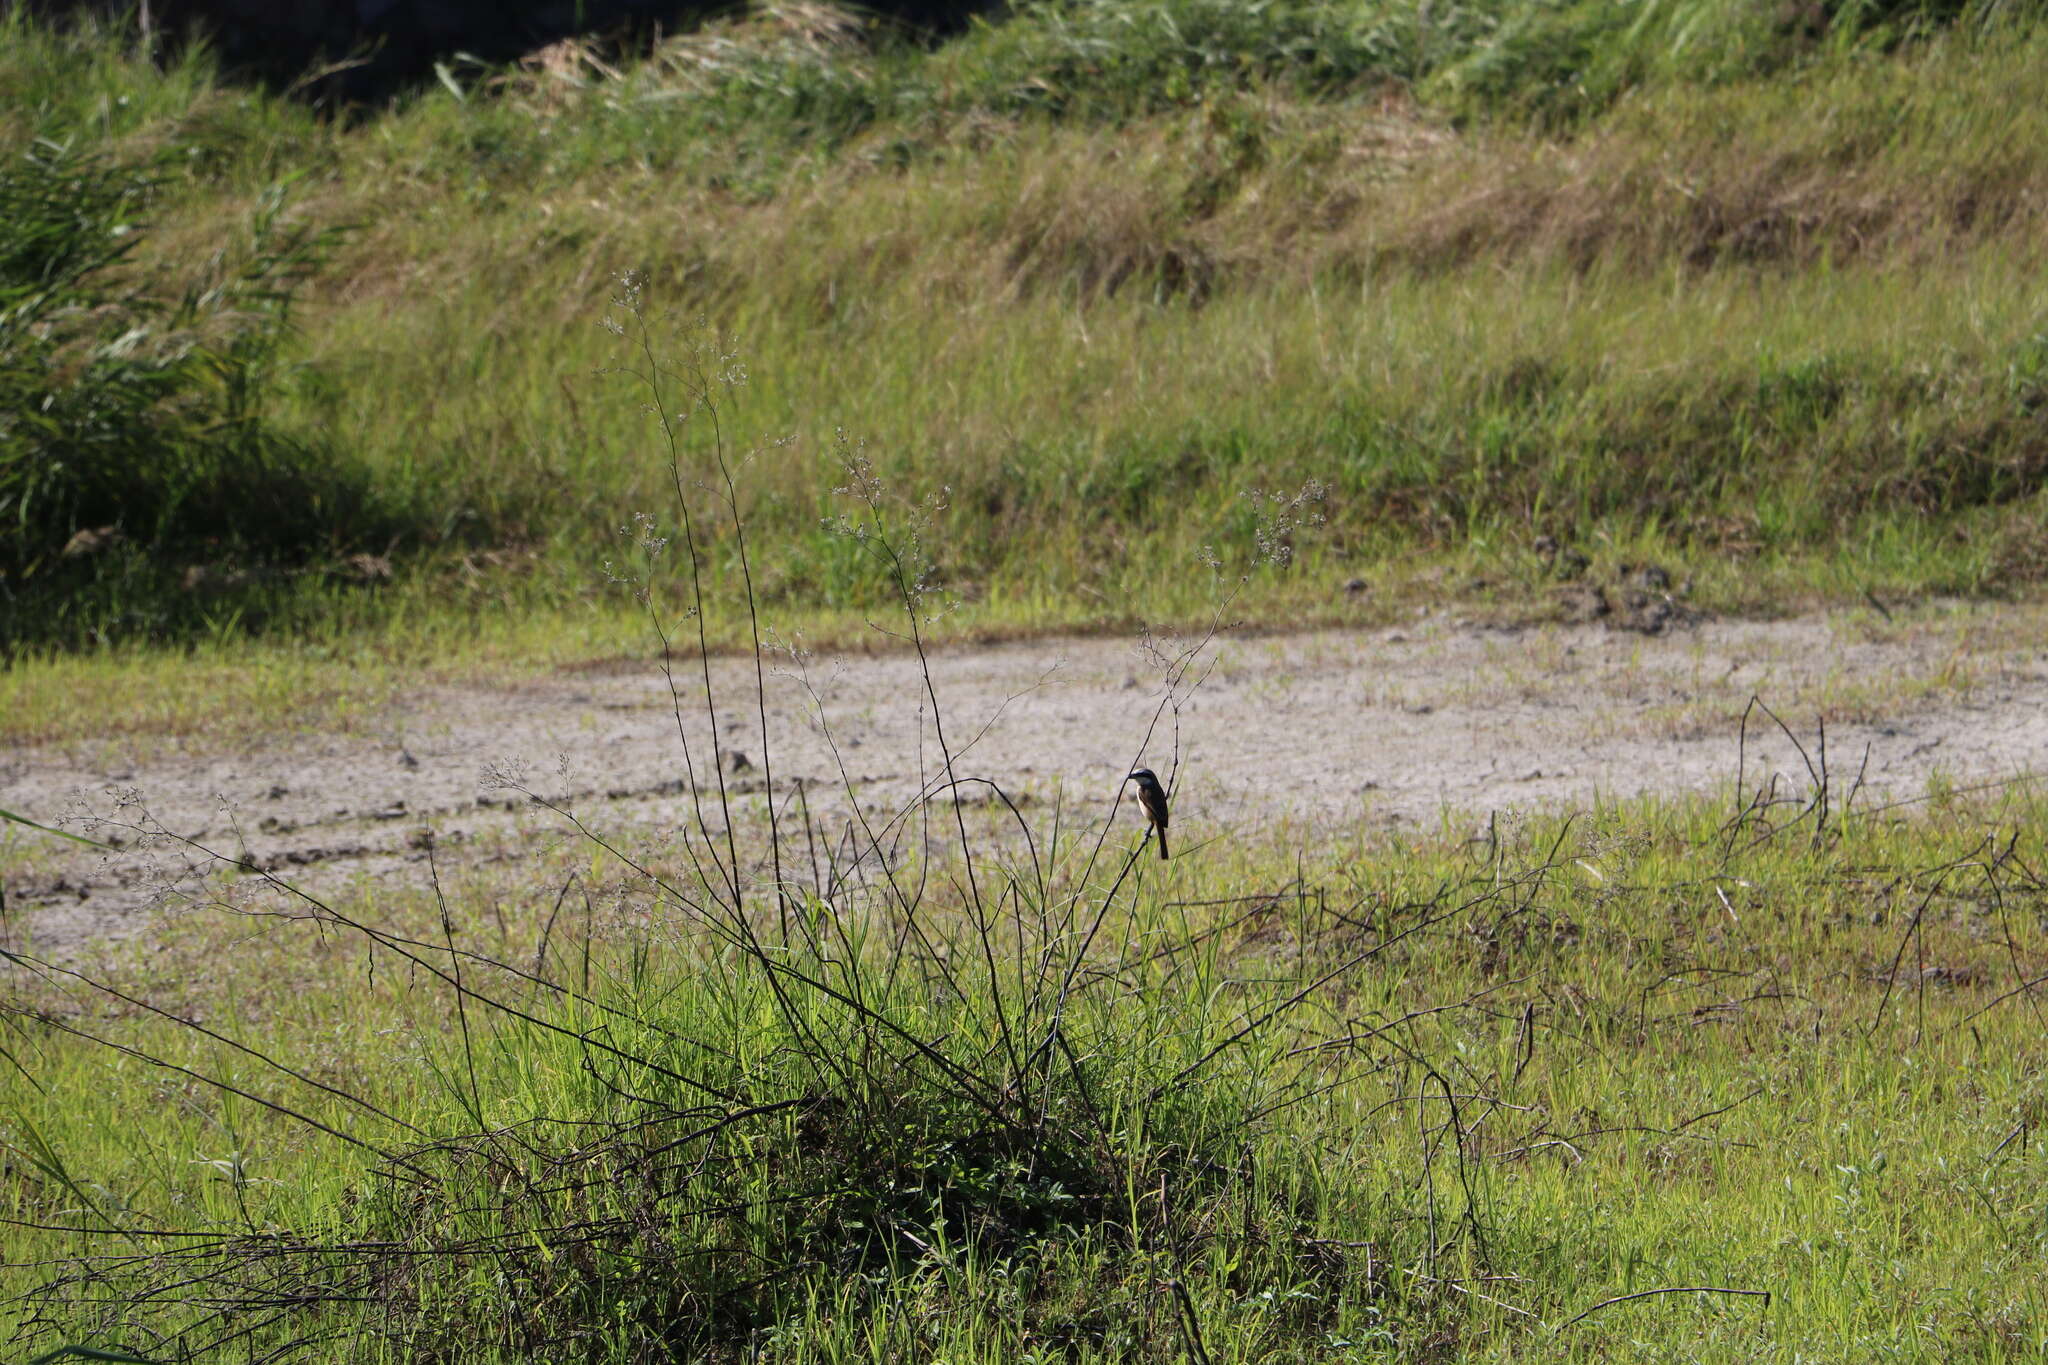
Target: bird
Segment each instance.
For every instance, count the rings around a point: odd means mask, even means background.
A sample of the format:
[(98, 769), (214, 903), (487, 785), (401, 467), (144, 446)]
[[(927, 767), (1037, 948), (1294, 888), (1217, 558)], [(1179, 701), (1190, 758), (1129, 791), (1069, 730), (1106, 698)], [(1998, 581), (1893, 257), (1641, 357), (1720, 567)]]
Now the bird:
[(1138, 782), (1138, 799), (1148, 819), (1157, 831), (1160, 859), (1168, 859), (1167, 831), (1169, 816), (1167, 794), (1152, 771), (1141, 768), (1130, 773), (1126, 780)]

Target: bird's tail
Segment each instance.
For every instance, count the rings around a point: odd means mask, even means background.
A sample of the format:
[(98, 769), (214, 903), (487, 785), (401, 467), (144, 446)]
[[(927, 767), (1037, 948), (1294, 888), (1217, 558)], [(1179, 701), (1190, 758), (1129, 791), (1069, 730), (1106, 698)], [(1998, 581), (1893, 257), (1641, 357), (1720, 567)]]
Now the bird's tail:
[(1166, 860), (1168, 855), (1167, 837), (1165, 827), (1155, 827), (1158, 838), (1159, 855), (1161, 860)]

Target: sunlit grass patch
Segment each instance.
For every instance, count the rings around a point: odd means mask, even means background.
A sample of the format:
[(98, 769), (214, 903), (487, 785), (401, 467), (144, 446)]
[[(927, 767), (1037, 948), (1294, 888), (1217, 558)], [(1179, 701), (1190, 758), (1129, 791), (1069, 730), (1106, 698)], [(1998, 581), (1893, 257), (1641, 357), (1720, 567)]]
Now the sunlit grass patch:
[[(1816, 33), (1666, 6), (1623, 33), (1598, 24), (1555, 51), (1511, 11), (1182, 5), (1040, 7), (926, 50), (849, 17), (806, 7), (707, 28), (642, 61), (460, 73), (354, 120), (324, 121), (283, 99), (224, 85), (196, 48), (159, 70), (105, 29), (67, 38), (12, 18), (13, 135), (153, 169), (136, 264), (201, 289), (224, 229), (291, 183), (282, 228), (351, 230), (300, 296), (304, 335), (251, 392), (315, 489), (364, 474), (362, 497), (285, 498), (297, 521), (222, 504), (299, 546), (293, 564), (244, 564), (221, 547), (142, 553), (139, 505), (45, 539), (115, 526), (127, 541), (62, 563), (107, 580), (52, 611), (22, 609), (19, 646), (383, 628), (391, 616), (538, 613), (586, 599), (617, 529), (662, 493), (628, 413), (588, 372), (609, 358), (595, 321), (620, 272), (639, 268), (665, 307), (705, 314), (740, 339), (755, 377), (743, 421), (764, 450), (744, 493), (772, 548), (761, 564), (771, 605), (827, 615), (872, 608), (875, 591), (819, 522), (830, 514), (834, 431), (851, 431), (895, 486), (949, 494), (939, 567), (985, 633), (1174, 617), (1194, 548), (1243, 530), (1246, 493), (1326, 485), (1326, 535), (1299, 548), (1307, 581), (1261, 585), (1263, 611), (1304, 622), (1352, 619), (1333, 595), (1355, 577), (1397, 586), (1420, 560), (1473, 602), (1544, 616), (1548, 590), (1503, 588), (1502, 566), (1546, 536), (1597, 562), (1674, 564), (1700, 607), (1746, 611), (1924, 593), (2007, 594), (2040, 579), (2038, 150), (2024, 126), (2048, 46), (1993, 16), (1883, 7)], [(1576, 95), (1539, 74), (1582, 39), (1616, 59)], [(1524, 93), (1483, 93), (1471, 58)]]
[[(876, 1342), (994, 1361), (1046, 1349), (1105, 1359), (1264, 1355), (1304, 1359), (1364, 1351), (1470, 1361), (1618, 1351), (1733, 1361), (1905, 1347), (1909, 1358), (2024, 1358), (2044, 1348), (2034, 1254), (2048, 1194), (2035, 1173), (2040, 1086), (2030, 1059), (2042, 951), (2038, 797), (2021, 789), (1882, 812), (1784, 806), (1732, 820), (1728, 803), (1630, 804), (1401, 838), (1363, 833), (1308, 850), (1259, 841), (1151, 865), (1095, 943), (1068, 1018), (1076, 1051), (1042, 1141), (992, 1122), (980, 1077), (1002, 1054), (1000, 1010), (1026, 1007), (1009, 953), (1033, 941), (998, 927), (993, 967), (980, 956), (971, 905), (929, 906), (929, 948), (884, 971), (905, 926), (808, 899), (839, 964), (812, 963), (798, 931), (780, 978), (800, 1003), (792, 1014), (714, 927), (620, 864), (595, 872), (586, 906), (573, 852), (507, 881), (452, 871), (444, 890), (332, 897), (329, 912), (276, 895), (170, 920), (154, 952), (117, 952), (85, 968), (103, 987), (17, 967), (12, 1079), (5, 1084), (12, 1218), (121, 1227), (100, 1249), (155, 1245), (150, 1258), (63, 1267), (68, 1235), (17, 1228), (9, 1292), (75, 1277), (37, 1312), (66, 1338), (135, 1344), (209, 1315), (133, 1298), (160, 1265), (255, 1303), (311, 1294), (258, 1338), (310, 1338), (314, 1356), (353, 1356), (401, 1313), (412, 1349), (553, 1350), (620, 1360), (661, 1341), (792, 1359), (839, 1358)], [(178, 1064), (299, 1112), (268, 1110), (147, 1060)], [(1172, 1077), (1250, 1025), (1183, 1093)], [(365, 1314), (335, 1293), (373, 1285), (382, 1306)], [(688, 874), (679, 850), (650, 850), (664, 875)], [(747, 1118), (699, 1087), (742, 1088)]]

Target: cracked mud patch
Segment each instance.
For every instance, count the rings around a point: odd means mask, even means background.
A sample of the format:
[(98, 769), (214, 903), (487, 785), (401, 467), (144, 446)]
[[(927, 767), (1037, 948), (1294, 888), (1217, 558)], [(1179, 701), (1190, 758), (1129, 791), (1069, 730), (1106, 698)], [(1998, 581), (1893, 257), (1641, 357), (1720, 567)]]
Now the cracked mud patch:
[[(1824, 722), (1830, 783), (1843, 793), (1860, 778), (1859, 804), (1915, 797), (1936, 777), (1961, 785), (2035, 774), (2048, 762), (2048, 607), (1928, 606), (1894, 624), (1861, 613), (1770, 622), (1704, 622), (1653, 637), (1596, 624), (1502, 630), (1439, 619), (1375, 632), (1305, 632), (1219, 640), (1203, 685), (1139, 747), (1161, 698), (1159, 667), (1128, 639), (1058, 639), (936, 652), (931, 667), (959, 776), (991, 779), (1022, 804), (1062, 800), (1066, 822), (1101, 821), (1135, 760), (1175, 777), (1176, 857), (1198, 857), (1209, 841), (1266, 830), (1402, 824), (1647, 794), (1735, 793), (1738, 724), (1752, 695), (1768, 703), (1807, 744), (1806, 759), (1761, 715), (1751, 718), (1746, 779), (1804, 790)], [(725, 715), (715, 744), (701, 716), (701, 675), (681, 672), (683, 722), (658, 668), (621, 666), (505, 688), (427, 689), (394, 706), (374, 732), (250, 735), (228, 748), (118, 757), (30, 747), (0, 757), (0, 805), (113, 838), (141, 819), (316, 889), (379, 880), (424, 885), (430, 844), (441, 867), (513, 862), (576, 834), (555, 807), (629, 841), (673, 839), (694, 817), (684, 755), (707, 790), (722, 780), (742, 810), (760, 811), (770, 771), (782, 805), (799, 779), (819, 820), (843, 822), (853, 802), (880, 812), (911, 802), (941, 767), (928, 701), (914, 657), (811, 659), (807, 685), (785, 666), (768, 677), (766, 748), (746, 662), (719, 659), (711, 672)], [(146, 928), (153, 907), (199, 896), (219, 866), (193, 849), (125, 846), (105, 855), (12, 835), (2, 868), (11, 929), (48, 954)]]

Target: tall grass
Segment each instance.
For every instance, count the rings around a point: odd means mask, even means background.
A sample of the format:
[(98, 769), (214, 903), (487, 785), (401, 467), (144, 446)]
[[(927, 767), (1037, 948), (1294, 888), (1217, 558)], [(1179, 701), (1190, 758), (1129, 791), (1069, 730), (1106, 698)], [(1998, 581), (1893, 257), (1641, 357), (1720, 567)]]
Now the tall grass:
[[(38, 1263), (16, 1299), (23, 1337), (134, 1343), (188, 1357), (235, 1346), (272, 1359), (378, 1341), (404, 1356), (631, 1359), (754, 1349), (830, 1300), (836, 1313), (889, 1312), (901, 1295), (986, 1268), (1070, 1285), (1050, 1307), (994, 1289), (1026, 1335), (1112, 1356), (1161, 1353), (1167, 1328), (1202, 1355), (1204, 1326), (1188, 1278), (1214, 1273), (1218, 1221), (1259, 1229), (1251, 1260), (1285, 1279), (1327, 1275), (1345, 1260), (1314, 1233), (1322, 1194), (1310, 1163), (1251, 1149), (1269, 1115), (1315, 1101), (1332, 1072), (1278, 1049), (1319, 1027), (1306, 1003), (1324, 985), (1397, 943), (1352, 943), (1318, 903), (1313, 913), (1340, 946), (1311, 971), (1264, 982), (1227, 980), (1215, 935), (1153, 922), (1138, 910), (1148, 848), (1097, 828), (1034, 827), (999, 779), (966, 770), (927, 661), (923, 680), (936, 758), (914, 801), (876, 814), (842, 764), (844, 828), (814, 823), (807, 793), (777, 786), (746, 534), (725, 423), (741, 371), (722, 346), (664, 351), (630, 279), (613, 327), (667, 457), (671, 503), (639, 524), (635, 564), (620, 567), (661, 643), (690, 815), (676, 842), (641, 855), (507, 777), (621, 867), (672, 941), (637, 938), (619, 958), (582, 936), (579, 967), (551, 948), (552, 912), (531, 960), (458, 946), (455, 917), (430, 861), (441, 942), (349, 914), (239, 857), (224, 863), (282, 899), (241, 903), (244, 913), (288, 915), (355, 938), (372, 959), (450, 990), (460, 1050), (425, 1060), (451, 1110), (396, 1103), (372, 1086), (334, 1084), (262, 1040), (185, 1019), (91, 976), (17, 952), (7, 960), (46, 986), (118, 999), (168, 1025), (162, 1050), (59, 1024), (63, 1046), (100, 1047), (316, 1144), (338, 1157), (319, 1197), (270, 1204), (252, 1185), (247, 1149), (210, 1161), (230, 1189), (186, 1227), (143, 1226), (95, 1197), (29, 1092), (9, 1109), (9, 1143), (37, 1188), (84, 1200), (70, 1211), (15, 1209), (34, 1231), (82, 1238), (83, 1256)], [(844, 536), (893, 595), (902, 632), (920, 651), (930, 587), (922, 527), (850, 449)], [(1441, 1209), (1433, 1182), (1422, 1209), (1390, 1232), (1426, 1286), (1485, 1250), (1470, 1184)], [(710, 614), (739, 613), (757, 659), (751, 700), (719, 697), (706, 661)], [(1178, 769), (1178, 727), (1208, 639), (1161, 653), (1160, 767)], [(721, 728), (758, 719), (759, 808), (729, 782)], [(1134, 1323), (1102, 1316), (1123, 1298), (1093, 1281), (1136, 1271), (1173, 1292)], [(146, 817), (115, 816), (129, 837), (224, 860)], [(171, 1055), (188, 1042), (265, 1071), (261, 1085)], [(684, 432), (705, 431), (717, 482), (690, 481), (681, 459)], [(721, 544), (738, 558), (728, 597), (702, 570)]]
[[(885, 475), (952, 487), (942, 571), (988, 628), (1118, 622), (1194, 609), (1159, 556), (1241, 531), (1246, 488), (1328, 484), (1329, 540), (1257, 587), (1264, 610), (1337, 620), (1336, 583), (1401, 580), (1418, 560), (1512, 589), (1540, 613), (1546, 584), (1519, 547), (1564, 537), (1599, 561), (1672, 561), (1709, 606), (1764, 610), (1845, 592), (2004, 592), (2039, 577), (2033, 340), (2040, 334), (2038, 90), (2048, 46), (2024, 16), (1993, 7), (1826, 7), (1802, 20), (1747, 6), (1640, 5), (1623, 32), (1606, 8), (1189, 4), (1033, 6), (928, 49), (840, 11), (792, 6), (703, 27), (624, 67), (577, 47), (505, 72), (471, 68), (345, 125), (218, 83), (198, 49), (160, 72), (104, 34), (60, 35), (12, 17), (7, 128), (151, 168), (150, 232), (131, 260), (186, 288), (277, 179), (303, 170), (285, 225), (361, 225), (302, 291), (306, 339), (262, 389), (268, 428), (345, 483), (361, 460), (379, 526), (321, 497), (312, 573), (273, 576), (267, 601), (182, 607), (190, 557), (155, 555), (161, 613), (127, 613), (87, 598), (44, 643), (314, 622), (425, 619), (486, 600), (582, 611), (609, 526), (650, 505), (647, 465), (584, 380), (602, 351), (586, 320), (619, 267), (643, 268), (663, 298), (737, 331), (763, 374), (745, 420), (790, 439), (748, 510), (774, 547), (761, 561), (766, 596), (823, 613), (870, 610), (881, 598), (820, 525), (836, 426), (862, 432)], [(1529, 30), (1576, 23), (1604, 76), (1559, 114)]]
[[(765, 463), (732, 441), (743, 372), (720, 339), (673, 346), (630, 283), (615, 319), (616, 379), (643, 404), (670, 498), (636, 524), (611, 571), (644, 614), (668, 683), (686, 809), (658, 838), (609, 831), (510, 772), (495, 777), (571, 833), (553, 855), (468, 866), (422, 829), (423, 886), (322, 896), (117, 803), (98, 829), (214, 873), (152, 953), (49, 956), (10, 936), (0, 1146), (0, 1216), (13, 1229), (0, 1304), (12, 1340), (166, 1359), (778, 1359), (1513, 1359), (1650, 1350), (1732, 1361), (1906, 1345), (1922, 1359), (2019, 1359), (2042, 1349), (2030, 1053), (2043, 950), (2038, 799), (2024, 784), (1974, 802), (1937, 789), (1919, 818), (1873, 802), (1816, 748), (1789, 774), (1732, 755), (1732, 800), (1488, 821), (1473, 831), (1318, 849), (1199, 842), (1163, 863), (1120, 803), (1034, 803), (975, 760), (923, 644), (934, 600), (935, 506), (892, 487), (848, 444), (838, 534), (894, 606), (883, 624), (924, 659), (919, 791), (879, 808), (850, 771), (822, 694), (812, 720), (840, 760), (833, 794), (782, 777), (761, 694), (768, 665), (742, 487)], [(1155, 720), (1122, 757), (1188, 784), (1208, 635), (1155, 643)], [(751, 684), (721, 693), (704, 661), (721, 616), (758, 660)], [(1248, 553), (1280, 560), (1298, 510), (1268, 499)], [(724, 739), (744, 717), (759, 778), (734, 773)], [(1212, 620), (1244, 580), (1223, 574)]]
[[(40, 137), (0, 170), (0, 216), (8, 224), (0, 274), (0, 646), (179, 633), (206, 617), (222, 581), (303, 566), (388, 536), (404, 513), (379, 497), (361, 462), (312, 434), (289, 438), (269, 419), (298, 288), (326, 262), (335, 233), (285, 219), (282, 186), (260, 198), (248, 225), (201, 267), (172, 282), (135, 264), (133, 248), (160, 178), (152, 164), (127, 164)], [(182, 570), (184, 591), (167, 590)]]
[[(2040, 974), (2035, 801), (1936, 801), (1921, 815), (1839, 808), (1819, 824), (1809, 803), (1615, 808), (1438, 838), (1178, 855), (1162, 880), (1133, 832), (1111, 840), (1138, 857), (1059, 1024), (1073, 1057), (1005, 1094), (1001, 1011), (1029, 1001), (1008, 952), (989, 965), (967, 904), (931, 901), (912, 927), (843, 888), (820, 902), (805, 870), (799, 909), (829, 951), (781, 940), (765, 894), (758, 956), (659, 888), (692, 875), (680, 848), (641, 872), (575, 854), (495, 883), (447, 870), (447, 890), (350, 905), (242, 894), (238, 913), (183, 916), (158, 954), (92, 968), (88, 982), (19, 954), (5, 1083), (7, 1320), (22, 1346), (74, 1340), (163, 1360), (226, 1350), (256, 1358), (852, 1359), (943, 1353), (950, 1359), (1534, 1359), (1624, 1353), (1724, 1361), (1889, 1353), (1908, 1360), (2026, 1360), (2044, 1349), (2035, 1244), (2042, 1202), (2030, 983)], [(895, 862), (906, 881), (958, 863)], [(1210, 1054), (1304, 990), (1295, 1008)]]

